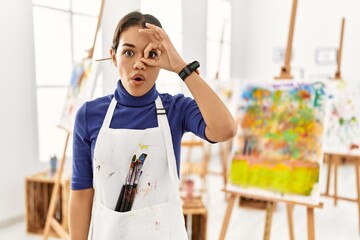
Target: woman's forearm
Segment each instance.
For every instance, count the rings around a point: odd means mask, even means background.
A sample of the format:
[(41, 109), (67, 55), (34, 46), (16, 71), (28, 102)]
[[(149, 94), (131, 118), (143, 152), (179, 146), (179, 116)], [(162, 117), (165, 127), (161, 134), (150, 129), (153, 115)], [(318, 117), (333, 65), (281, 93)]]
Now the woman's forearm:
[(70, 194), (69, 211), (69, 222), (70, 240), (88, 240), (88, 235), (91, 218), (92, 206), (93, 202), (94, 190), (93, 188), (82, 190), (72, 190)]
[(225, 141), (235, 136), (237, 131), (237, 125), (233, 117), (225, 105), (217, 95), (205, 81), (197, 74), (194, 72), (185, 79), (185, 83), (189, 89), (196, 101), (199, 107), (206, 124), (205, 134), (208, 139), (215, 142), (220, 142)]

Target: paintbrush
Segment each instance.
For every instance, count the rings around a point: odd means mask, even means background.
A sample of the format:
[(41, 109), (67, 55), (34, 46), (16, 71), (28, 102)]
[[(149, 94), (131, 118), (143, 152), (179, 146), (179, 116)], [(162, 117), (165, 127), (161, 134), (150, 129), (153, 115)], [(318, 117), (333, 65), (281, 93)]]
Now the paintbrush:
[(124, 212), (125, 211), (128, 204), (127, 202), (129, 198), (128, 196), (131, 189), (132, 184), (135, 174), (134, 174), (136, 170), (136, 165), (134, 162), (132, 169), (131, 167), (131, 172), (130, 177), (127, 181), (126, 185), (125, 186), (124, 193), (121, 204), (120, 208), (120, 212)]
[(140, 178), (142, 174), (142, 171), (140, 171), (140, 173), (138, 177), (135, 181), (135, 183), (131, 193), (130, 199), (130, 203), (128, 209), (128, 211), (130, 211), (132, 207), (135, 197), (137, 190), (137, 186)]
[(137, 168), (138, 168), (138, 161), (136, 161), (134, 165), (133, 172), (132, 176), (131, 174), (131, 179), (129, 184), (126, 188), (124, 192), (124, 195), (120, 211), (122, 212), (126, 212), (130, 203), (130, 199), (133, 186), (135, 181)]
[(125, 180), (125, 182), (122, 187), (119, 195), (118, 200), (116, 205), (115, 210), (116, 211), (120, 212), (125, 192), (125, 191), (128, 187), (130, 182), (129, 181), (130, 178), (133, 171), (134, 165), (136, 159), (136, 155), (134, 155), (130, 164), (130, 166), (129, 171)]
[(136, 193), (137, 187), (140, 177), (142, 173), (141, 168), (142, 170), (143, 164), (147, 156), (148, 155), (144, 153), (142, 154), (141, 154), (139, 158), (135, 163), (135, 174), (134, 180), (131, 185), (128, 194), (130, 195), (127, 195), (125, 199), (127, 199), (126, 204), (127, 204), (124, 210), (125, 211), (130, 211), (132, 207)]

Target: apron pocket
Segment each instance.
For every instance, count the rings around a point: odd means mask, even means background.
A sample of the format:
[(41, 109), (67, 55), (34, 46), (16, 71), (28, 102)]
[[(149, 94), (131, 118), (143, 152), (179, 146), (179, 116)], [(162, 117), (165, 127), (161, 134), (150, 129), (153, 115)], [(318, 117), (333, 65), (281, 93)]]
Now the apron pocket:
[(117, 212), (108, 208), (99, 202), (95, 201), (94, 202), (92, 221), (92, 240), (127, 240), (133, 239), (162, 240), (170, 240), (170, 203), (168, 202), (144, 208), (134, 210), (127, 212)]

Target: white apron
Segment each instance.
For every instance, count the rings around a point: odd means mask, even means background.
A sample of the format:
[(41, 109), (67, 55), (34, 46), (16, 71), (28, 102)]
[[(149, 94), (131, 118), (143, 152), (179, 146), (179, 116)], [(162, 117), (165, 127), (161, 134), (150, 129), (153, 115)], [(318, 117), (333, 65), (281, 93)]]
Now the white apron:
[[(143, 130), (125, 129), (111, 129), (110, 124), (117, 102), (113, 97), (107, 112), (102, 126), (99, 132), (94, 151), (93, 174), (95, 194), (93, 203), (92, 216), (89, 239), (96, 240), (135, 240), (139, 239), (154, 240), (182, 240), (187, 238), (183, 214), (179, 194), (179, 181), (177, 173), (170, 128), (159, 96), (156, 101), (158, 127)], [(114, 211), (121, 188), (125, 181), (133, 154), (137, 158), (143, 153), (147, 154), (142, 170), (143, 172), (140, 178), (132, 210), (128, 212), (118, 212)]]

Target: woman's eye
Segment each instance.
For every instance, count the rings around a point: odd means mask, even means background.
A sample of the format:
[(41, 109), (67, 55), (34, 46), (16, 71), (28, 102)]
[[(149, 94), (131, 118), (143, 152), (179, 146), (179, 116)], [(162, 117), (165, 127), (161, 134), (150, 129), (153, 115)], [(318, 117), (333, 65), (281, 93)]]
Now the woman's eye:
[(151, 51), (150, 50), (149, 55), (148, 57), (152, 59), (157, 57), (157, 52), (153, 51)]
[(126, 52), (125, 50), (123, 54), (128, 57), (130, 57), (134, 55), (134, 52), (130, 50), (126, 50)]

